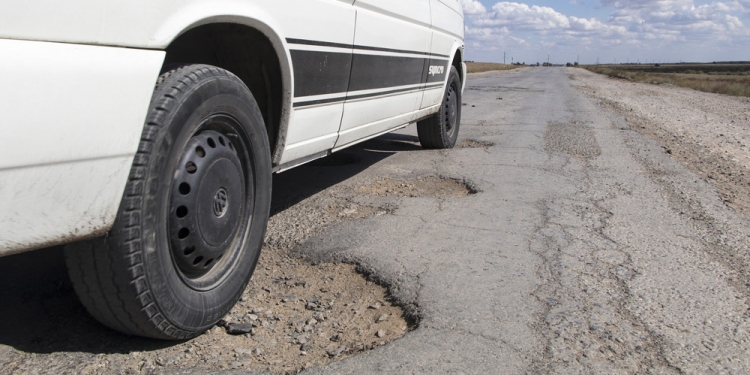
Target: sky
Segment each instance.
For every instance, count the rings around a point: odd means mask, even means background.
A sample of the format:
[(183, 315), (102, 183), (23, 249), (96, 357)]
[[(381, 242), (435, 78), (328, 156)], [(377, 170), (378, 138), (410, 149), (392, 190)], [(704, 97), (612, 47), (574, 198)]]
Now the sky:
[(677, 62), (750, 61), (750, 0), (555, 0), (532, 0), (511, 2), (486, 0), (460, 0), (463, 5), (465, 16), (465, 31), (466, 61), (503, 62), (503, 53), (507, 62), (523, 62), (530, 64), (545, 62), (549, 58), (551, 63), (565, 63), (578, 61), (582, 64), (638, 62)]

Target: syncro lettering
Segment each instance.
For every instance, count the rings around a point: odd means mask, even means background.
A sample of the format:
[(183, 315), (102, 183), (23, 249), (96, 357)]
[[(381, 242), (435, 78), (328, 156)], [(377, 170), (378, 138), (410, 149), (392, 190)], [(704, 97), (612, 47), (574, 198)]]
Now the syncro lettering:
[(444, 73), (444, 66), (430, 66), (429, 69), (429, 73), (431, 76), (440, 75)]

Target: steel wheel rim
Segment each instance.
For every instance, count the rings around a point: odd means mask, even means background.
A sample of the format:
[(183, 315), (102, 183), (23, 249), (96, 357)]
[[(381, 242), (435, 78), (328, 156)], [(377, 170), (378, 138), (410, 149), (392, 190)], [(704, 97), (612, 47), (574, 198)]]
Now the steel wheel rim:
[(223, 114), (215, 114), (203, 120), (186, 143), (179, 156), (179, 161), (175, 167), (170, 187), (168, 205), (167, 235), (173, 266), (179, 276), (188, 287), (197, 290), (211, 290), (230, 274), (242, 252), (248, 235), (254, 207), (254, 179), (249, 142), (240, 123), (234, 117)]
[(445, 129), (447, 135), (451, 137), (456, 128), (457, 116), (457, 104), (456, 91), (453, 85), (450, 85), (447, 92), (444, 107)]

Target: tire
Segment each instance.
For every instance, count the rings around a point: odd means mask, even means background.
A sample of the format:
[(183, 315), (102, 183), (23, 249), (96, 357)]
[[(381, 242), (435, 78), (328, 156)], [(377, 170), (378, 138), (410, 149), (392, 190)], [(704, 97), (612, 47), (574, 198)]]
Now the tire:
[(75, 291), (90, 314), (104, 325), (126, 334), (161, 339), (181, 340), (191, 338), (214, 326), (235, 304), (247, 286), (258, 260), (269, 217), (271, 190), (271, 167), (269, 146), (265, 126), (257, 103), (244, 83), (228, 71), (205, 65), (185, 65), (162, 74), (157, 83), (140, 142), (114, 226), (104, 237), (68, 245), (65, 249), (65, 259)]
[(451, 67), (449, 74), (448, 81), (441, 105), (440, 110), (432, 116), (417, 123), (417, 128), (419, 140), (423, 148), (432, 149), (448, 149), (453, 148), (458, 137), (461, 115), (461, 82), (459, 74), (455, 67)]

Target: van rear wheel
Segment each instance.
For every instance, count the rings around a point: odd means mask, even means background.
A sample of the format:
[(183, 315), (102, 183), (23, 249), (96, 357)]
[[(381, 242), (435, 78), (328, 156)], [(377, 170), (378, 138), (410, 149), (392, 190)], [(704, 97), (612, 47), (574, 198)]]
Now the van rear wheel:
[(193, 337), (212, 327), (233, 307), (245, 289), (257, 264), (269, 216), (271, 189), (271, 166), (268, 139), (260, 111), (251, 93), (242, 81), (228, 71), (205, 65), (184, 65), (161, 75), (154, 93), (140, 143), (114, 226), (105, 237), (68, 245), (65, 249), (66, 264), (77, 295), (90, 314), (108, 327), (127, 334), (163, 339), (185, 339)]

